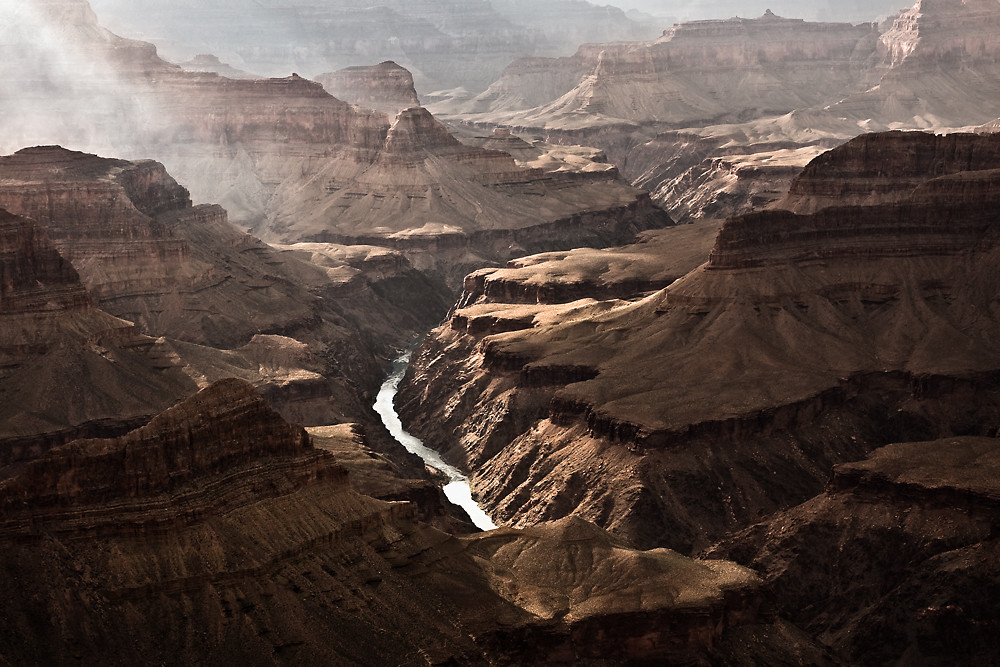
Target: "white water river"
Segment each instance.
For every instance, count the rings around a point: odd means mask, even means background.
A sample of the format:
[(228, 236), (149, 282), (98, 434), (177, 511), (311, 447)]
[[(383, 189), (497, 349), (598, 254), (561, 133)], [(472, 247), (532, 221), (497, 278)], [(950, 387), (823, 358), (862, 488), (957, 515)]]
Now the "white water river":
[(448, 499), (465, 510), (474, 524), (482, 530), (490, 530), (498, 527), (473, 499), (468, 479), (460, 470), (444, 461), (439, 453), (425, 446), (422, 441), (405, 430), (395, 410), (393, 402), (400, 382), (407, 368), (411, 352), (407, 352), (394, 360), (390, 373), (382, 385), (373, 406), (391, 435), (408, 451), (417, 455), (428, 465), (438, 470), (449, 478), (449, 483), (444, 486), (443, 491)]

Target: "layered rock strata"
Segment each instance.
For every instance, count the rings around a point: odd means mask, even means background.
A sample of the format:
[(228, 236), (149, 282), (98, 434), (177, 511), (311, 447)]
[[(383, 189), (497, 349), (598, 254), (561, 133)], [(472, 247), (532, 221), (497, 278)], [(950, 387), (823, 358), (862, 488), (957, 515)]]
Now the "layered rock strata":
[(76, 269), (99, 307), (134, 323), (143, 333), (168, 338), (157, 346), (163, 356), (181, 366), (201, 384), (232, 375), (255, 381), (287, 416), (313, 424), (329, 423), (345, 416), (330, 410), (331, 395), (342, 405), (354, 405), (354, 419), (364, 412), (352, 383), (376, 385), (382, 368), (378, 357), (405, 337), (404, 331), (431, 323), (434, 310), (445, 310), (437, 289), (415, 273), (403, 256), (383, 249), (334, 246), (278, 250), (229, 225), (224, 209), (213, 205), (192, 206), (188, 193), (157, 162), (108, 159), (55, 147), (37, 147), (0, 158), (0, 205), (33, 218), (45, 229), (56, 247)]
[[(56, 60), (41, 72), (29, 56), (10, 64), (5, 73), (10, 85), (3, 97), (12, 101), (0, 143), (15, 149), (38, 143), (61, 143), (105, 154), (156, 159), (191, 190), (195, 201), (221, 203), (235, 224), (251, 227), (266, 242), (335, 241), (348, 244), (374, 243), (406, 251), (422, 267), (453, 268), (459, 258), (468, 255), (468, 265), (501, 262), (523, 252), (597, 243), (620, 243), (636, 231), (670, 222), (650, 205), (646, 195), (622, 182), (615, 172), (553, 175), (520, 167), (502, 153), (461, 147), (427, 112), (408, 109), (394, 120), (377, 111), (354, 106), (330, 96), (319, 84), (294, 75), (280, 79), (232, 80), (210, 73), (190, 73), (160, 59), (151, 45), (124, 40), (100, 28), (83, 0), (63, 0), (37, 12), (26, 33), (37, 23), (52, 34), (52, 40), (24, 44), (24, 51), (38, 61)], [(77, 62), (95, 63), (95, 72), (78, 72)], [(64, 44), (66, 53), (50, 48), (53, 42)], [(39, 77), (52, 80), (45, 86), (36, 85)], [(460, 281), (459, 268), (450, 279)]]
[[(30, 458), (81, 433), (114, 432), (134, 425), (194, 390), (195, 384), (181, 370), (163, 359), (153, 339), (141, 334), (132, 324), (96, 308), (73, 266), (59, 254), (44, 230), (30, 220), (0, 209), (0, 397), (0, 465)], [(52, 432), (47, 438), (31, 437), (43, 432)]]
[(899, 661), (926, 664), (938, 662), (989, 663), (1000, 651), (995, 603), (998, 587), (995, 565), (998, 551), (997, 528), (1000, 517), (1000, 492), (996, 483), (1000, 444), (995, 438), (960, 437), (934, 441), (894, 444), (875, 451), (866, 461), (838, 465), (823, 494), (725, 540), (711, 551), (717, 557), (724, 554), (759, 570), (765, 578), (783, 612), (842, 653), (850, 661), (887, 665)]
[(404, 109), (421, 106), (414, 86), (412, 74), (406, 69), (391, 61), (386, 61), (372, 66), (355, 66), (312, 77), (318, 82), (334, 97), (361, 106), (375, 109), (393, 117)]
[[(988, 433), (996, 420), (998, 356), (992, 342), (998, 322), (990, 315), (995, 291), (997, 170), (986, 169), (928, 178), (901, 202), (879, 206), (828, 208), (810, 216), (774, 211), (727, 220), (706, 263), (663, 290), (628, 300), (587, 299), (587, 289), (566, 294), (567, 303), (540, 305), (576, 267), (572, 258), (470, 277), (471, 290), (447, 326), (435, 331), (417, 358), (399, 409), (412, 430), (474, 472), (473, 484), (489, 511), (501, 521), (521, 525), (576, 513), (642, 544), (691, 549), (820, 491), (833, 464), (858, 458), (889, 441)], [(924, 134), (885, 136), (902, 157), (927, 140)], [(952, 154), (944, 141), (942, 159)], [(505, 276), (523, 274), (515, 283)]]
[(715, 218), (768, 206), (810, 158), (863, 132), (903, 129), (950, 131), (977, 126), (994, 118), (1000, 90), (997, 86), (1000, 10), (996, 2), (951, 0), (916, 4), (882, 25), (818, 24), (779, 18), (769, 12), (759, 18), (692, 22), (675, 26), (655, 42), (585, 46), (572, 58), (526, 60), (513, 63), (487, 91), (469, 102), (442, 101), (431, 105), (436, 114), (487, 128), (500, 125), (554, 142), (593, 145), (602, 149), (630, 181), (648, 190), (677, 220)]
[(675, 25), (654, 42), (593, 44), (583, 45), (571, 59), (513, 63), (498, 83), (460, 110), (465, 113), (508, 111), (506, 122), (519, 126), (567, 129), (585, 126), (659, 122), (682, 127), (698, 123), (738, 121), (837, 101), (836, 94), (850, 91), (862, 82), (867, 57), (874, 49), (878, 34), (875, 25), (809, 23), (767, 14), (756, 19), (735, 18), (722, 21), (700, 21)]
[(727, 561), (697, 562), (666, 550), (640, 552), (623, 546), (596, 527), (574, 518), (524, 531), (509, 529), (458, 539), (417, 522), (411, 504), (378, 501), (354, 491), (345, 471), (327, 451), (313, 448), (305, 431), (282, 420), (244, 382), (229, 380), (215, 384), (153, 419), (148, 425), (120, 438), (76, 441), (52, 451), (0, 483), (0, 536), (6, 609), (0, 624), (4, 661), (59, 664), (77, 660), (112, 662), (296, 663), (405, 664), (441, 663), (492, 664), (538, 659), (554, 665), (601, 659), (603, 664), (625, 664), (637, 660), (727, 660), (735, 653), (726, 640), (751, 636), (752, 654), (775, 653), (788, 660), (823, 661), (824, 653), (793, 630), (770, 620), (757, 576)]
[(564, 0), (558, 0), (542, 5), (513, 0), (496, 3), (466, 3), (453, 0), (435, 0), (416, 4), (391, 0), (375, 9), (358, 2), (319, 6), (305, 2), (285, 2), (280, 6), (215, 1), (193, 6), (168, 7), (156, 2), (123, 2), (119, 0), (95, 0), (92, 5), (113, 30), (161, 44), (170, 57), (185, 59), (196, 53), (214, 52), (239, 65), (272, 77), (294, 70), (311, 74), (390, 58), (417, 73), (422, 92), (462, 88), (476, 93), (484, 89), (512, 59), (532, 55), (557, 55), (571, 52), (581, 43), (653, 38), (663, 27), (630, 20), (620, 9)]

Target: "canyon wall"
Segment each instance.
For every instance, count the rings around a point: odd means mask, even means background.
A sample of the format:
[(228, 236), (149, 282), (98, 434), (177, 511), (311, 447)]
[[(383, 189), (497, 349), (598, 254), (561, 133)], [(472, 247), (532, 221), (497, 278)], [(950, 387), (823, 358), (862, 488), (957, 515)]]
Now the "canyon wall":
[[(820, 492), (832, 465), (855, 459), (893, 439), (989, 433), (995, 419), (998, 358), (990, 341), (997, 323), (990, 317), (996, 256), (996, 167), (982, 162), (980, 170), (936, 177), (932, 174), (899, 204), (825, 209), (809, 216), (777, 211), (735, 217), (724, 224), (711, 252), (690, 255), (708, 261), (663, 290), (608, 299), (586, 286), (552, 305), (543, 295), (558, 294), (559, 277), (582, 270), (572, 259), (533, 265), (470, 276), (469, 290), (448, 324), (429, 337), (401, 394), (400, 411), (416, 433), (470, 469), (481, 500), (501, 521), (522, 525), (576, 513), (638, 543), (696, 550), (728, 531)], [(947, 161), (952, 144), (921, 133), (892, 133), (880, 139), (905, 161), (929, 140)], [(668, 246), (657, 249), (665, 258), (678, 257)]]
[(379, 501), (353, 491), (348, 474), (327, 450), (313, 448), (305, 430), (281, 420), (245, 382), (226, 379), (155, 417), (148, 425), (119, 438), (74, 441), (53, 450), (0, 481), (0, 536), (6, 609), (0, 628), (4, 661), (61, 664), (69, 661), (245, 663), (252, 664), (336, 662), (369, 665), (458, 661), (468, 664), (510, 663), (539, 658), (550, 664), (571, 664), (599, 658), (608, 665), (638, 660), (726, 660), (730, 634), (757, 636), (762, 652), (816, 659), (823, 651), (773, 623), (754, 573), (725, 560), (697, 562), (666, 550), (642, 552), (623, 546), (595, 526), (573, 519), (524, 531), (509, 529), (458, 539), (419, 522), (410, 503)]
[(710, 551), (714, 557), (732, 557), (759, 570), (787, 616), (835, 647), (850, 661), (884, 664), (900, 661), (928, 664), (935, 662), (988, 662), (998, 654), (997, 623), (995, 614), (998, 496), (996, 487), (997, 439), (965, 437), (931, 441), (893, 444), (875, 451), (867, 460), (837, 466), (823, 494), (727, 539)]

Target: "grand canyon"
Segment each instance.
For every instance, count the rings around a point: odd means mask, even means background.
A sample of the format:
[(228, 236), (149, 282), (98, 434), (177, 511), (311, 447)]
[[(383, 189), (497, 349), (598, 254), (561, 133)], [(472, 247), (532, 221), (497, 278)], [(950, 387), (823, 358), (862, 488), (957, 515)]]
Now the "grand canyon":
[(0, 590), (0, 664), (633, 665), (986, 665), (1000, 663), (1000, 8), (999, 0), (917, 0), (916, 4), (639, 2), (604, 7), (580, 0), (172, 2), (101, 0), (0, 0)]

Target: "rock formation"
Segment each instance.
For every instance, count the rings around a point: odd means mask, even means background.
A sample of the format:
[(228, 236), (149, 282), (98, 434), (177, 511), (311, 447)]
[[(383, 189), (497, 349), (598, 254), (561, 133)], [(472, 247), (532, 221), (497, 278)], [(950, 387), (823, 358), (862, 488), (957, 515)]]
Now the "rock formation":
[(132, 324), (96, 308), (72, 265), (56, 250), (45, 231), (32, 221), (0, 209), (0, 373), (0, 466), (34, 457), (52, 446), (82, 433), (116, 432), (122, 428), (130, 428), (194, 390), (195, 383), (159, 353), (155, 340), (141, 334)]
[(581, 245), (606, 245), (632, 238), (639, 231), (671, 223), (667, 216), (651, 205), (647, 195), (620, 181), (615, 170), (562, 170), (564, 162), (550, 172), (519, 166), (507, 153), (464, 146), (424, 109), (415, 108), (401, 111), (387, 131), (384, 146), (371, 163), (328, 162), (310, 180), (294, 182), (279, 188), (271, 203), (277, 211), (260, 230), (266, 239), (378, 244), (403, 251), (419, 268), (446, 269), (454, 280), (456, 269), (495, 264), (522, 253)]
[[(506, 122), (518, 126), (569, 129), (599, 125), (658, 122), (683, 127), (698, 124), (731, 122), (834, 102), (861, 83), (867, 59), (879, 35), (874, 25), (809, 23), (767, 14), (756, 19), (733, 18), (721, 21), (701, 21), (676, 25), (652, 43), (584, 44), (571, 59), (539, 60), (511, 64), (495, 87), (491, 87), (465, 111), (478, 111), (488, 99), (488, 110), (522, 110), (507, 116)], [(529, 106), (520, 106), (502, 91), (512, 90)], [(541, 89), (538, 84), (561, 82), (570, 86)], [(547, 67), (553, 73), (541, 76)], [(544, 103), (529, 104), (543, 98)]]
[(443, 100), (430, 105), (431, 110), (449, 119), (489, 127), (500, 125), (555, 142), (592, 145), (601, 148), (631, 182), (650, 191), (675, 219), (719, 218), (772, 204), (800, 168), (818, 153), (864, 132), (903, 128), (953, 131), (992, 120), (1000, 95), (998, 69), (1000, 7), (993, 1), (946, 0), (917, 4), (881, 26), (813, 23), (781, 18), (769, 12), (756, 19), (697, 21), (674, 26), (653, 43), (585, 45), (571, 58), (531, 59), (513, 62), (488, 90), (469, 101)]
[(421, 106), (414, 86), (412, 74), (406, 69), (391, 61), (386, 61), (377, 65), (348, 67), (331, 73), (321, 74), (314, 77), (330, 94), (339, 99), (365, 107), (375, 109), (393, 117), (404, 109)]
[(415, 72), (421, 92), (461, 88), (477, 93), (486, 87), (512, 59), (533, 55), (559, 55), (572, 52), (580, 43), (646, 39), (655, 36), (664, 26), (646, 25), (630, 20), (619, 9), (566, 0), (552, 0), (543, 5), (515, 0), (491, 3), (438, 0), (416, 3), (391, 0), (376, 7), (354, 2), (329, 3), (321, 6), (307, 2), (287, 1), (267, 6), (243, 0), (234, 3), (217, 1), (169, 6), (156, 2), (123, 2), (119, 0), (96, 0), (92, 3), (104, 23), (118, 32), (155, 42), (172, 58), (185, 60), (197, 53), (216, 53), (238, 66), (270, 76), (282, 76), (293, 70), (311, 74), (390, 59)]
[[(81, 59), (101, 63), (99, 76), (81, 77), (72, 69), (60, 69), (51, 89), (38, 103), (42, 115), (12, 114), (16, 122), (4, 129), (4, 146), (34, 136), (34, 143), (70, 142), (99, 153), (157, 159), (192, 190), (193, 200), (221, 203), (235, 224), (251, 227), (267, 241), (293, 242), (337, 239), (345, 244), (377, 242), (413, 252), (409, 255), (424, 268), (435, 262), (428, 249), (451, 247), (454, 256), (436, 258), (441, 266), (450, 267), (459, 256), (470, 255), (470, 264), (502, 261), (527, 251), (563, 248), (571, 245), (624, 242), (637, 230), (669, 223), (668, 218), (651, 207), (645, 195), (620, 181), (617, 172), (551, 175), (524, 169), (500, 153), (462, 149), (427, 112), (410, 110), (394, 121), (379, 112), (350, 105), (330, 96), (320, 85), (295, 75), (281, 79), (229, 80), (210, 73), (188, 73), (159, 59), (151, 46), (119, 38), (100, 28), (82, 0), (59, 0), (39, 22), (51, 28)], [(12, 87), (31, 88), (37, 68), (11, 69)], [(24, 47), (40, 59), (50, 54), (36, 44)], [(85, 135), (62, 126), (68, 121), (86, 128)], [(10, 97), (27, 106), (12, 90)], [(523, 203), (540, 199), (544, 206)]]
[[(330, 410), (330, 396), (336, 396), (341, 406), (354, 405), (354, 419), (365, 411), (351, 386), (359, 382), (375, 387), (381, 372), (380, 356), (405, 337), (405, 331), (430, 324), (444, 306), (437, 292), (397, 253), (369, 248), (275, 249), (228, 224), (225, 211), (214, 205), (192, 206), (187, 192), (157, 162), (107, 159), (54, 147), (37, 147), (0, 158), (0, 206), (33, 218), (50, 236), (54, 245), (77, 270), (99, 307), (134, 323), (143, 333), (169, 338), (167, 355), (186, 360), (201, 383), (232, 375), (255, 381), (289, 415), (310, 424), (330, 423), (346, 416)], [(221, 355), (197, 346), (227, 349)]]
[[(1000, 360), (992, 343), (998, 324), (989, 305), (995, 290), (997, 164), (984, 160), (967, 171), (935, 177), (933, 165), (951, 162), (966, 138), (940, 139), (921, 133), (890, 133), (862, 139), (903, 172), (911, 154), (931, 153), (924, 182), (894, 204), (823, 209), (809, 216), (774, 210), (727, 220), (705, 264), (663, 290), (622, 300), (626, 293), (590, 288), (597, 280), (575, 280), (583, 289), (566, 291), (562, 277), (582, 273), (571, 255), (561, 262), (528, 261), (512, 269), (474, 275), (450, 323), (430, 336), (401, 395), (401, 412), (412, 430), (474, 472), (473, 485), (494, 517), (517, 526), (576, 513), (640, 544), (690, 549), (820, 492), (831, 466), (891, 441), (988, 433), (997, 417), (995, 376)], [(820, 162), (846, 176), (858, 147), (851, 144)], [(824, 182), (823, 170), (811, 169), (799, 180)], [(975, 154), (988, 155), (991, 138), (981, 136)], [(689, 248), (683, 251), (695, 265), (702, 260)], [(657, 286), (629, 279), (642, 290)]]
[(510, 529), (458, 539), (416, 521), (412, 505), (375, 500), (354, 491), (345, 471), (328, 452), (312, 447), (304, 429), (284, 422), (244, 382), (233, 380), (217, 383), (153, 419), (148, 425), (119, 438), (75, 441), (55, 449), (0, 482), (0, 535), (5, 611), (0, 626), (4, 662), (60, 664), (78, 660), (110, 662), (297, 663), (404, 664), (456, 661), (475, 665), (536, 659), (560, 665), (598, 659), (608, 665), (637, 660), (720, 660), (746, 651), (727, 644), (733, 634), (750, 646), (750, 656), (774, 653), (788, 660), (822, 661), (824, 653), (794, 630), (769, 618), (759, 579), (751, 571), (724, 560), (697, 562), (666, 550), (639, 552), (621, 545), (599, 529), (575, 518), (525, 531)]
[(900, 202), (908, 198), (932, 175), (940, 177), (995, 169), (1000, 163), (1000, 135), (951, 134), (947, 135), (902, 133), (862, 135), (842, 146), (814, 159), (791, 186), (787, 194), (775, 207), (801, 213), (811, 213), (830, 206), (870, 206)]
[(782, 610), (816, 636), (820, 636), (853, 663), (889, 664), (899, 661), (921, 664), (940, 662), (989, 663), (1000, 653), (995, 600), (999, 589), (996, 575), (998, 507), (997, 473), (1000, 462), (1000, 443), (994, 438), (959, 437), (927, 442), (897, 443), (877, 450), (865, 461), (838, 465), (824, 493), (799, 506), (781, 513), (730, 538), (711, 551), (717, 557), (723, 553), (761, 571)]

